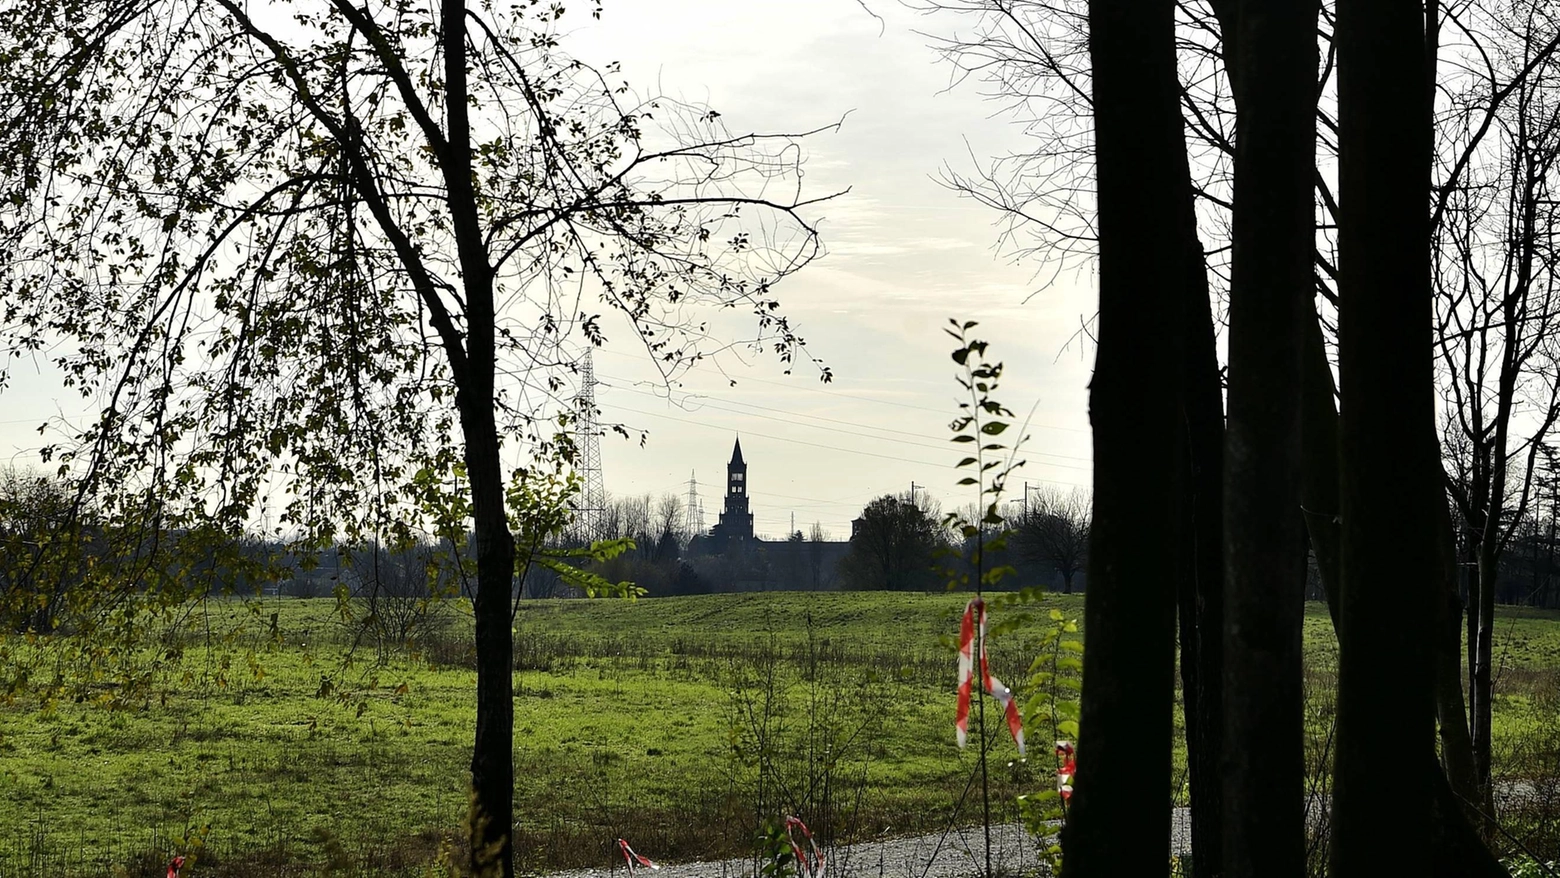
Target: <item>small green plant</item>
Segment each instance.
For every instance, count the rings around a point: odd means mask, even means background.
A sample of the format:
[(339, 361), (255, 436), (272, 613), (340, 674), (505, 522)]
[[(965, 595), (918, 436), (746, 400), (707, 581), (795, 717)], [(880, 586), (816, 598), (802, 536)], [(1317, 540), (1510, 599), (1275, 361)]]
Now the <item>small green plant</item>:
[(797, 866), (783, 821), (766, 817), (761, 824), (755, 837), (755, 849), (761, 866), (759, 872), (762, 878), (787, 878), (797, 873)]
[(1502, 862), (1512, 878), (1550, 878), (1560, 872), (1560, 862), (1544, 862), (1532, 856), (1521, 856), (1507, 859)]
[[(1027, 830), (1037, 838), (1048, 840), (1040, 852), (1055, 874), (1060, 873), (1062, 856), (1060, 832), (1068, 816), (1072, 755), (1070, 742), (1077, 739), (1083, 644), (1077, 637), (1077, 622), (1054, 608), (1049, 611), (1048, 622), (1039, 633), (1036, 657), (1030, 665), (1025, 688), (1030, 694), (1024, 705), (1025, 725), (1031, 729), (1048, 729), (1056, 740), (1056, 788), (1019, 796), (1018, 803), (1021, 817)], [(1039, 589), (1028, 589), (1013, 595), (1011, 603), (1041, 600)]]
[[(1009, 532), (998, 509), (1008, 476), (1024, 463), (1014, 459), (1026, 436), (1008, 444), (1000, 438), (1011, 426), (1014, 413), (995, 398), (1004, 364), (987, 360), (988, 342), (969, 337), (977, 322), (952, 320), (945, 332), (959, 344), (950, 355), (963, 372), (955, 377), (966, 397), (958, 403), (959, 414), (951, 423), (952, 441), (966, 450), (956, 468), (974, 471), (959, 478), (959, 486), (973, 486), (977, 492), (976, 514), (973, 522), (958, 512), (947, 514), (944, 524), (961, 539), (968, 558), (947, 568), (948, 588), (974, 587), (974, 644), (960, 643), (962, 661), (973, 661), (979, 681), (975, 683), (977, 728), (986, 878), (993, 876), (991, 858), (991, 816), (988, 760), (990, 741), (986, 733), (985, 694), (990, 678), (986, 670), (986, 648), (987, 626), (982, 593), (1016, 571), (1009, 565), (987, 565), (987, 553), (1004, 550)], [(962, 745), (970, 688), (961, 688), (959, 727)], [(1023, 735), (1016, 727), (1014, 733), (1023, 753)], [(970, 633), (971, 611), (967, 610), (965, 632)], [(1001, 684), (991, 683), (992, 694), (997, 696)], [(998, 695), (1004, 700), (1013, 697), (1010, 693)]]
[[(727, 711), (730, 787), (750, 809), (748, 827), (755, 833), (754, 864), (764, 874), (797, 866), (784, 823), (774, 823), (776, 814), (803, 816), (817, 831), (818, 842), (825, 847), (857, 831), (870, 788), (869, 775), (890, 723), (897, 719), (893, 695), (874, 670), (864, 670), (817, 636), (810, 615), (805, 616), (805, 640), (788, 649), (773, 639), (748, 662), (731, 664), (732, 682)], [(783, 849), (774, 847), (777, 827)], [(809, 871), (803, 862), (799, 874)]]
[[(954, 512), (945, 523), (963, 538), (970, 554), (967, 569), (950, 571), (949, 588), (973, 587), (977, 597), (1015, 572), (1010, 566), (986, 564), (986, 554), (1004, 549), (1010, 532), (998, 509), (1007, 479), (1024, 461), (1014, 459), (1026, 436), (1006, 444), (998, 438), (1008, 431), (1015, 414), (995, 399), (1004, 364), (986, 359), (988, 343), (968, 336), (977, 323), (950, 321), (952, 328), (944, 330), (959, 343), (951, 357), (965, 371), (957, 379), (969, 398), (959, 403), (960, 413), (950, 426), (956, 442), (971, 449), (956, 466), (975, 470), (958, 484), (977, 487), (979, 521), (968, 521)], [(1077, 621), (1052, 608), (1034, 646), (1036, 654), (1021, 688), (1029, 694), (1023, 705), (1024, 726), (1032, 732), (1043, 728), (1055, 742), (1057, 788), (1019, 797), (1020, 814), (1031, 834), (1051, 840), (1041, 853), (1055, 873), (1060, 871), (1062, 851), (1056, 829), (1065, 822), (1071, 788), (1072, 744), (1077, 737), (1082, 663)], [(977, 716), (981, 744), (980, 763), (987, 852), (986, 875), (990, 875), (990, 822), (984, 701)], [(1043, 591), (1030, 587), (1000, 598), (995, 605), (1010, 608), (1042, 602)], [(990, 628), (990, 636), (1023, 629), (1034, 623), (1029, 613), (1017, 612)], [(979, 644), (978, 655), (985, 656), (984, 644)]]

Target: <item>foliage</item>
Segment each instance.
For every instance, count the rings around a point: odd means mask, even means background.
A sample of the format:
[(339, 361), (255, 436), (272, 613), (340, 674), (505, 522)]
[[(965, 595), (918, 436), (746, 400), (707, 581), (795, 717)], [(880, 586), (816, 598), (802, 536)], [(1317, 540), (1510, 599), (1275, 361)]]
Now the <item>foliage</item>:
[(91, 530), (85, 523), (67, 483), (45, 475), (9, 469), (0, 472), (0, 623), (8, 632), (48, 634), (67, 621), (70, 593), (86, 578), (93, 553)]
[(1531, 857), (1521, 857), (1502, 861), (1512, 878), (1550, 878), (1560, 870), (1560, 863), (1552, 862), (1544, 862)]
[[(757, 326), (752, 342), (791, 363), (805, 350), (773, 298), (773, 285), (810, 261), (821, 248), (799, 191), (799, 153), (794, 136), (730, 133), (715, 110), (634, 93), (560, 49), (557, 5), (490, 6), (321, 3), (287, 10), (192, 0), (159, 0), (128, 6), (84, 6), (71, 0), (19, 0), (0, 9), (0, 248), (0, 348), (47, 353), (71, 390), (103, 407), (86, 425), (51, 424), (44, 458), (88, 498), (117, 569), (79, 592), (99, 636), (174, 617), (205, 584), (186, 574), (258, 525), (303, 553), (340, 543), (404, 545), (430, 533), (464, 553), (474, 488), (532, 490), (513, 529), (522, 541), (558, 524), (524, 520), (556, 499), (551, 462), (572, 460), (569, 377), (578, 344), (602, 345), (621, 325), (669, 378), (692, 366), (708, 328), (693, 317), (698, 308), (746, 310)], [(482, 472), (465, 469), (475, 446)], [(85, 657), (102, 664), (122, 651)]]
[[(1036, 639), (1029, 645), (1037, 654), (1030, 666), (1025, 688), (1030, 693), (1023, 708), (1026, 729), (1047, 731), (1045, 736), (1036, 734), (1037, 745), (1044, 748), (1046, 740), (1076, 742), (1078, 734), (1083, 647), (1076, 618), (1070, 618), (1058, 608), (1052, 608)], [(1019, 811), (1027, 830), (1036, 838), (1045, 839), (1042, 856), (1054, 874), (1061, 874), (1062, 850), (1059, 838), (1067, 817), (1068, 801), (1056, 787), (1050, 787), (1018, 796)], [(1015, 595), (1008, 603), (1035, 602), (1041, 599), (1035, 590), (1026, 590)], [(1057, 753), (1056, 767), (1060, 767), (1063, 757)]]
[(1004, 364), (986, 360), (987, 342), (969, 338), (968, 333), (977, 322), (949, 320), (951, 327), (943, 330), (959, 344), (950, 355), (963, 372), (956, 379), (968, 398), (957, 403), (961, 414), (951, 422), (952, 440), (966, 454), (956, 466), (960, 469), (972, 469), (975, 474), (962, 476), (958, 485), (977, 487), (979, 521), (970, 521), (956, 512), (948, 514), (944, 522), (966, 541), (975, 540), (971, 563), (976, 570), (973, 581), (967, 571), (950, 574), (949, 588), (972, 587), (979, 593), (983, 588), (995, 586), (1015, 571), (1009, 565), (989, 566), (984, 563), (986, 552), (1005, 549), (1008, 535), (1004, 529), (988, 535), (988, 529), (1006, 527), (998, 508), (1010, 474), (1024, 463), (1012, 457), (1028, 436), (1021, 437), (1010, 446), (999, 438), (1009, 427), (1014, 413), (995, 399)]

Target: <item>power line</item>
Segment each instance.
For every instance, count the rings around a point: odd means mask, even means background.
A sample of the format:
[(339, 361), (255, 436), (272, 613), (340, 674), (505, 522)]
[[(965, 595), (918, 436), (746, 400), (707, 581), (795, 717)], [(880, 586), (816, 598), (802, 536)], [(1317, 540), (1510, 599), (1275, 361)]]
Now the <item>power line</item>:
[[(757, 436), (775, 441), (787, 442), (811, 447), (878, 458), (897, 462), (908, 463), (941, 468), (952, 468), (951, 464), (942, 464), (852, 449), (795, 439), (747, 431)], [(620, 410), (635, 414), (704, 426), (709, 426), (697, 420), (618, 406)]]
[[(877, 496), (879, 492), (856, 493), (842, 498), (828, 500), (820, 498), (803, 497), (768, 491), (758, 491), (756, 496), (773, 497), (801, 501), (817, 505), (850, 506), (859, 503), (864, 498)], [(698, 482), (700, 488), (719, 488), (702, 482)]]
[[(734, 400), (719, 400), (703, 395), (690, 395), (688, 399), (698, 399), (701, 403), (698, 409), (689, 409), (680, 404), (672, 403), (682, 410), (693, 412), (707, 408), (748, 417), (754, 417), (778, 421), (796, 426), (813, 426), (794, 422), (793, 418), (803, 418), (852, 427), (859, 427), (884, 433), (891, 433), (921, 439), (927, 438), (924, 434), (816, 415)], [(932, 445), (924, 442), (911, 442), (886, 438), (830, 426), (831, 432), (843, 433), (881, 441), (894, 441), (940, 451), (947, 450), (945, 446)], [(1090, 463), (1089, 458), (1025, 449), (1023, 453)], [(644, 395), (671, 402), (668, 397), (655, 392), (628, 386), (618, 386), (613, 389)], [(718, 403), (724, 403), (773, 412), (789, 416), (785, 418), (734, 410)], [(1092, 467), (1057, 464), (1048, 464), (1056, 467), (1091, 471)], [(619, 382), (627, 379), (612, 377)]]
[[(708, 408), (745, 417), (760, 418), (767, 420), (776, 421), (794, 426), (814, 429), (827, 430), (832, 433), (842, 433), (881, 442), (889, 442), (937, 451), (949, 451), (958, 450), (948, 446), (934, 445), (922, 442), (913, 442), (905, 440), (873, 435), (856, 431), (831, 427), (824, 427), (797, 422), (793, 420), (767, 415), (733, 410), (711, 402), (707, 402), (699, 409)], [(1046, 466), (1084, 471), (1092, 471), (1092, 467), (1049, 462), (1049, 461), (1035, 461)], [(1056, 457), (1072, 460), (1086, 460), (1082, 458), (1036, 451), (1032, 452), (1024, 451), (1024, 455), (1033, 454)], [(630, 388), (617, 388), (625, 391), (651, 396), (662, 400), (666, 398), (655, 394)], [(817, 418), (821, 420), (834, 420), (800, 413), (791, 413), (794, 417), (811, 418)], [(625, 408), (622, 410), (644, 414), (648, 414), (637, 410)], [(690, 411), (679, 406), (678, 408), (683, 411)], [(785, 441), (802, 441), (800, 440), (781, 440)], [(781, 438), (779, 437), (766, 437), (770, 438)], [(777, 411), (784, 410), (771, 409)]]
[[(741, 380), (767, 384), (788, 389), (801, 390), (833, 397), (854, 399), (875, 404), (932, 412), (944, 416), (948, 414), (946, 409), (881, 399), (839, 390), (825, 390), (815, 386), (782, 382), (750, 376), (746, 376)], [(1087, 434), (1089, 430), (1042, 424), (1030, 424), (1036, 428)], [(641, 358), (620, 351), (603, 349), (608, 353), (642, 362)]]
[[(888, 455), (761, 433), (754, 431), (746, 431), (761, 438), (828, 450), (942, 469), (953, 469), (952, 464), (931, 462), (899, 456)], [(695, 425), (711, 429), (717, 429), (706, 423), (694, 419), (618, 406), (619, 410), (635, 414)], [(1087, 487), (1081, 484), (1063, 480), (1045, 479), (1034, 480), (1075, 487)], [(1059, 466), (1054, 464), (1045, 464), (1049, 466)]]

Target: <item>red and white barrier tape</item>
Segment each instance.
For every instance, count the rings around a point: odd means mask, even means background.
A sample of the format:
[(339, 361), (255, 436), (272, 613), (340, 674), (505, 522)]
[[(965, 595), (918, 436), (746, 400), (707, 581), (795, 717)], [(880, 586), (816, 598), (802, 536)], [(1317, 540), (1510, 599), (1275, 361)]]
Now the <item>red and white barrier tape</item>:
[(973, 686), (975, 643), (977, 626), (979, 633), (979, 661), (985, 691), (1000, 701), (1010, 731), (1021, 755), (1025, 752), (1024, 732), (1017, 704), (1012, 692), (990, 673), (985, 645), (987, 625), (986, 608), (982, 599), (974, 598), (967, 605), (961, 625), (959, 660), (959, 681), (956, 717), (956, 731), (958, 746), (962, 748), (967, 744), (968, 724)]
[(1072, 782), (1076, 769), (1076, 764), (1073, 745), (1069, 742), (1064, 740), (1058, 740), (1056, 744), (1055, 752), (1057, 756), (1062, 757), (1062, 763), (1057, 770), (1057, 777), (1058, 791), (1063, 800), (1069, 800), (1073, 791)]
[[(793, 815), (785, 818), (785, 827), (796, 862), (799, 878), (821, 878), (824, 874), (825, 860), (817, 845), (811, 832), (803, 821)], [(805, 852), (794, 836), (795, 829), (800, 829), (808, 845), (808, 850)]]
[(637, 866), (643, 866), (655, 871), (662, 868), (648, 858), (636, 853), (625, 839), (619, 838), (617, 843), (625, 859), (629, 873), (633, 874)]

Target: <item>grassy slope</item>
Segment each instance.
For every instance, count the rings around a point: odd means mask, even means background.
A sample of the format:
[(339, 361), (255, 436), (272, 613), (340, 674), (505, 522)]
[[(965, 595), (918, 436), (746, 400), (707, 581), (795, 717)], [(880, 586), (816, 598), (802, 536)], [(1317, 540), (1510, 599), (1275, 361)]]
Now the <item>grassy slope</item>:
[[(535, 867), (600, 864), (611, 838), (627, 834), (639, 847), (673, 859), (739, 851), (746, 840), (755, 797), (819, 800), (802, 794), (809, 758), (793, 751), (837, 731), (836, 801), (857, 790), (862, 800), (833, 819), (841, 834), (932, 829), (945, 820), (968, 780), (975, 760), (952, 745), (953, 656), (938, 639), (955, 631), (961, 596), (780, 593), (712, 596), (630, 602), (535, 602), (521, 608), (516, 707), (516, 766), (520, 848)], [(458, 646), (378, 662), (366, 647), (342, 664), (344, 635), (325, 601), (275, 602), (281, 644), (248, 633), (225, 645), (191, 648), (166, 700), (132, 712), (65, 704), (43, 714), (14, 709), (0, 715), (0, 874), (31, 874), (22, 857), (39, 848), (64, 872), (89, 873), (202, 832), (210, 849), (200, 874), (243, 874), (243, 861), (328, 863), (333, 858), (373, 864), (368, 873), (426, 860), (462, 816), (473, 701), (471, 671), (424, 659), (460, 651)], [(1560, 658), (1560, 625), (1553, 614), (1509, 614), (1500, 631), (1509, 662), (1499, 727), (1514, 735), (1531, 722)], [(771, 751), (792, 792), (759, 789), (751, 749), (756, 721), (737, 718), (743, 703), (760, 713), (771, 693)], [(1006, 766), (1012, 745), (1001, 742), (993, 777), (1001, 797), (1046, 783), (1043, 761), (1033, 775)], [(1308, 608), (1306, 641), (1324, 687), (1332, 637), (1324, 608)], [(1024, 658), (1021, 635), (996, 643), (996, 672), (1013, 683)], [(316, 697), (324, 675), (351, 696), (343, 700)], [(826, 659), (811, 681), (800, 671), (809, 655)], [(1068, 615), (1082, 615), (1080, 600), (1055, 598)], [(214, 682), (224, 660), (230, 663), (225, 687)], [(770, 668), (779, 676), (773, 688), (761, 684)], [(264, 676), (246, 664), (251, 647)]]

